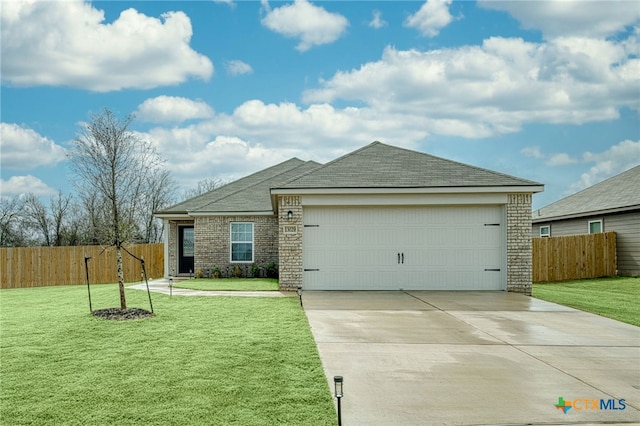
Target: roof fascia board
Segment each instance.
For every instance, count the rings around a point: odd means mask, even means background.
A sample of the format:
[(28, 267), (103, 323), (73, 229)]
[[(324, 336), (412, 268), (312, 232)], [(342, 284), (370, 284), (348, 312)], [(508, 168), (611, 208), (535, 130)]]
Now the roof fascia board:
[(611, 209), (604, 209), (593, 211), (570, 214), (555, 216), (543, 216), (537, 217), (535, 216), (537, 211), (532, 212), (532, 223), (541, 223), (562, 220), (574, 219), (593, 216), (611, 214), (629, 212), (640, 210), (640, 205), (634, 205)]
[(161, 213), (154, 213), (153, 216), (157, 218), (166, 219), (189, 219), (192, 217), (187, 213), (165, 213), (159, 212)]
[(370, 194), (348, 195), (303, 195), (300, 203), (304, 206), (403, 206), (472, 205), (502, 205), (507, 204), (508, 200), (507, 194), (503, 193), (463, 193), (461, 194), (388, 194), (378, 195)]
[(522, 186), (481, 186), (459, 187), (400, 187), (378, 188), (301, 188), (297, 189), (293, 188), (275, 188), (271, 189), (271, 195), (344, 195), (367, 194), (433, 194), (456, 193), (533, 193), (542, 192), (544, 188), (542, 185), (524, 185)]
[(190, 217), (215, 216), (271, 216), (275, 213), (271, 210), (266, 211), (231, 211), (227, 212), (223, 211), (212, 211), (208, 212), (206, 211), (190, 212)]

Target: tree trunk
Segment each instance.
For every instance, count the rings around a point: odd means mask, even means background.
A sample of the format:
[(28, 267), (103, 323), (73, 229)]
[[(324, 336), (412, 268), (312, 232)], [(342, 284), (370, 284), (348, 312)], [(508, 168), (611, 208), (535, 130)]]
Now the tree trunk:
[(121, 309), (127, 309), (125, 295), (124, 280), (123, 263), (121, 249), (119, 243), (116, 247), (116, 253), (117, 269), (118, 281), (120, 297), (120, 301)]

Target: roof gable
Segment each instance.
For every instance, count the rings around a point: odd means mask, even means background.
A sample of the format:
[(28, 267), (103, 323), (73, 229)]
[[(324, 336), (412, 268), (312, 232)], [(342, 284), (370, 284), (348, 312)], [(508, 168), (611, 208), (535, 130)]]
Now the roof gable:
[(600, 212), (626, 210), (635, 208), (640, 209), (640, 164), (626, 171), (574, 194), (568, 196), (538, 210), (533, 213), (533, 222), (540, 222), (554, 218), (563, 218), (584, 216)]
[[(284, 162), (252, 174), (234, 181), (208, 192), (181, 202), (156, 213), (157, 215), (176, 214), (187, 214), (188, 212), (197, 211), (204, 207), (209, 206), (220, 200), (248, 189), (259, 184), (284, 175), (287, 179), (291, 179), (293, 176), (285, 174), (304, 165), (311, 163), (317, 168), (318, 163), (306, 162), (297, 158), (293, 158)], [(308, 171), (308, 169), (303, 169), (297, 173), (300, 174)], [(275, 181), (280, 182), (277, 178)]]
[(468, 165), (418, 152), (375, 142), (337, 159), (290, 181), (278, 189), (358, 188), (420, 188), (453, 187), (510, 186), (542, 186), (539, 183)]

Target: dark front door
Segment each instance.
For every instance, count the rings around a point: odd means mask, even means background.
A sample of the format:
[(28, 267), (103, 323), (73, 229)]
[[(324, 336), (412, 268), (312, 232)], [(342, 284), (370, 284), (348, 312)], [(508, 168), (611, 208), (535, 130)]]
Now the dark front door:
[(184, 274), (193, 272), (194, 264), (194, 226), (184, 226), (179, 228), (179, 257), (178, 261), (179, 265), (178, 269), (180, 274)]

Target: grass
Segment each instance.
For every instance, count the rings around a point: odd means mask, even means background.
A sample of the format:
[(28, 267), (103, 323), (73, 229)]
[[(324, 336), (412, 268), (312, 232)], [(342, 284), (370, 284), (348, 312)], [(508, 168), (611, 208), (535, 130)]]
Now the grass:
[(173, 287), (180, 288), (198, 290), (223, 291), (278, 291), (278, 279), (266, 279), (254, 278), (250, 279), (232, 278), (226, 278), (224, 279), (197, 279), (181, 281), (175, 283)]
[(533, 288), (533, 297), (575, 308), (607, 317), (640, 327), (640, 278), (623, 277), (535, 284)]
[[(0, 424), (73, 425), (212, 425), (330, 425), (336, 423), (332, 398), (306, 318), (296, 298), (170, 297), (152, 293), (155, 314), (153, 318), (129, 321), (111, 321), (95, 318), (89, 312), (86, 286), (66, 286), (45, 288), (0, 290)], [(92, 287), (93, 309), (118, 306), (117, 286), (97, 285)], [(127, 290), (129, 307), (149, 308), (146, 292)]]

